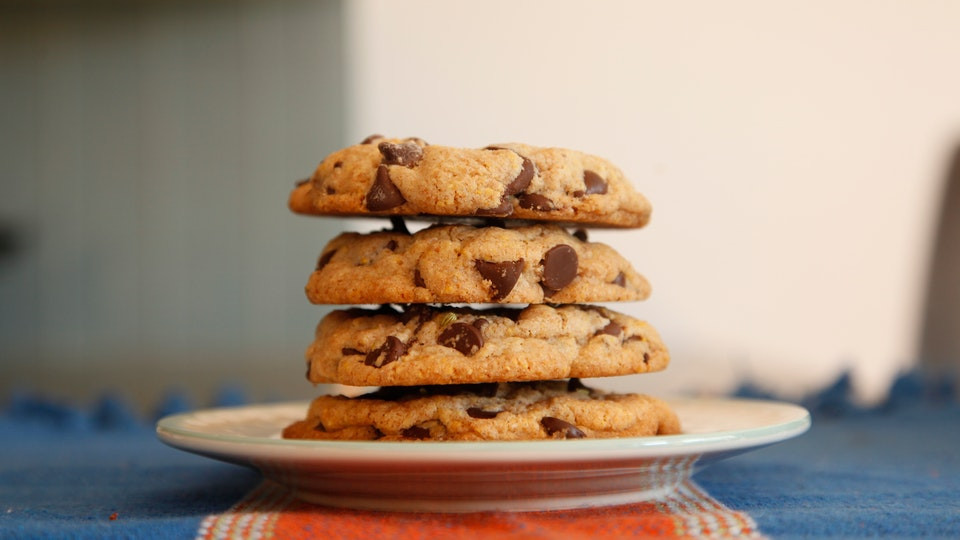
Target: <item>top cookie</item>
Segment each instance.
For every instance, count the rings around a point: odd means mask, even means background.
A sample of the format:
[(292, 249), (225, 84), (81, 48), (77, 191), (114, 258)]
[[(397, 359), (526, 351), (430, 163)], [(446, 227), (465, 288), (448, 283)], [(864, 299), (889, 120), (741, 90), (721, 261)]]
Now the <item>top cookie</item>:
[(343, 216), (410, 216), (473, 218), (491, 218), (546, 221), (584, 226), (632, 228), (641, 227), (648, 222), (651, 211), (650, 203), (637, 192), (619, 169), (604, 159), (572, 150), (537, 147), (515, 143), (493, 145), (482, 149), (468, 149), (431, 145), (418, 138), (394, 139), (372, 136), (362, 143), (335, 152), (322, 161), (310, 179), (300, 183), (291, 194), (288, 205), (295, 213)]

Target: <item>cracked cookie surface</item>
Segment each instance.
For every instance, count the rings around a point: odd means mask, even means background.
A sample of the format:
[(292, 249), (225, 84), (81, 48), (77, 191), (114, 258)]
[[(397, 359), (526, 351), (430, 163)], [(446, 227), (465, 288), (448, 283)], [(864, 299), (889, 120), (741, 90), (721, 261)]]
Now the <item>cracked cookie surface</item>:
[(665, 402), (642, 394), (612, 394), (588, 388), (575, 379), (566, 381), (388, 388), (354, 398), (339, 396), (320, 396), (312, 401), (305, 419), (286, 427), (283, 432), (284, 438), (309, 439), (408, 441), (425, 440), (521, 440), (622, 437), (675, 434), (680, 432), (679, 420)]
[(495, 226), (435, 225), (411, 235), (401, 231), (384, 231), (370, 234), (344, 233), (333, 239), (324, 249), (306, 287), (307, 298), (315, 304), (444, 303), (580, 303), (644, 300), (650, 293), (650, 284), (622, 256), (605, 244), (585, 241), (583, 230), (574, 235), (555, 225), (533, 225), (507, 229)]
[(574, 377), (600, 377), (651, 372), (666, 369), (670, 355), (655, 329), (644, 321), (598, 306), (533, 304), (524, 308), (502, 308), (479, 309), (467, 307), (408, 305), (403, 312), (388, 305), (376, 310), (357, 308), (333, 311), (323, 318), (316, 329), (316, 339), (307, 349), (307, 379), (314, 383), (336, 383), (354, 386), (403, 386), (546, 380)]
[(651, 206), (616, 166), (604, 159), (574, 150), (538, 147), (517, 143), (499, 144), (480, 149), (456, 148), (429, 144), (418, 138), (394, 139), (372, 136), (362, 143), (336, 151), (323, 160), (310, 178), (296, 186), (289, 198), (288, 205), (296, 213), (338, 216), (443, 216), (477, 218), (492, 217), (577, 224), (596, 227), (643, 227), (650, 218)]

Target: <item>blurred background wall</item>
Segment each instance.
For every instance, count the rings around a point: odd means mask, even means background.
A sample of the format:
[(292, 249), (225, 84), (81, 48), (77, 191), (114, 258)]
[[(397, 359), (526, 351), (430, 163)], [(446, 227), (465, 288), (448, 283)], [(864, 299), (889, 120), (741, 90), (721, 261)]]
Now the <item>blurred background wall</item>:
[(957, 206), (946, 203), (953, 154), (960, 143), (960, 4), (949, 2), (588, 2), (285, 1), (213, 0), (201, 2), (135, 1), (0, 3), (0, 390), (29, 389), (84, 400), (114, 388), (146, 404), (173, 386), (204, 396), (226, 381), (244, 384), (254, 399), (307, 397), (315, 392), (302, 378), (302, 352), (325, 309), (309, 305), (301, 291), (321, 246), (341, 228), (375, 229), (380, 224), (294, 217), (285, 208), (286, 193), (328, 152), (375, 132), (474, 147), (512, 140), (580, 149), (614, 160), (654, 203), (654, 220), (645, 230), (592, 234), (622, 251), (655, 286), (650, 301), (615, 307), (653, 322), (674, 352), (673, 365), (661, 374), (606, 381), (605, 386), (722, 393), (747, 380), (788, 397), (813, 391), (849, 369), (862, 400), (878, 400), (894, 375), (931, 356), (940, 367), (957, 361), (956, 341), (935, 338), (960, 335), (955, 301), (955, 262), (932, 266), (933, 252), (958, 253), (955, 231)]
[(297, 180), (310, 174), (323, 154), (340, 145), (343, 126), (343, 55), (340, 2), (214, 0), (165, 2), (123, 1), (1, 3), (0, 8), (0, 223), (4, 245), (0, 267), (0, 373), (3, 392), (27, 388), (70, 399), (90, 399), (109, 388), (144, 403), (152, 403), (173, 387), (201, 397), (230, 382), (242, 383), (253, 396), (308, 396), (314, 392), (304, 379), (302, 353), (323, 310), (306, 302), (302, 288), (322, 246), (340, 227), (334, 220), (295, 219), (286, 208), (286, 195)]
[[(803, 395), (849, 371), (857, 394), (865, 401), (881, 398), (893, 376), (919, 362), (918, 346), (933, 240), (952, 155), (960, 140), (960, 2), (771, 2), (744, 0), (721, 2), (513, 2), (502, 0), (474, 3), (366, 0), (348, 3), (350, 80), (347, 134), (356, 141), (369, 131), (416, 136), (442, 144), (482, 146), (506, 139), (576, 148), (603, 156), (617, 163), (654, 204), (653, 220), (645, 230), (592, 235), (620, 249), (654, 285), (651, 300), (622, 308), (657, 325), (674, 355), (666, 373), (638, 377), (624, 384), (688, 391), (725, 391), (748, 379), (782, 395)], [(942, 334), (960, 335), (956, 309), (944, 311)], [(943, 249), (960, 252), (956, 239)], [(956, 291), (959, 277), (946, 278)]]

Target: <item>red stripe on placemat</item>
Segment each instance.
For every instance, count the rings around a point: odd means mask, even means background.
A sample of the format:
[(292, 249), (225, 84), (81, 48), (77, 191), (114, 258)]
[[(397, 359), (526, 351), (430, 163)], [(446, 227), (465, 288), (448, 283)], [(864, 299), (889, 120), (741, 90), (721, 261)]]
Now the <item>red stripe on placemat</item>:
[(731, 510), (710, 496), (692, 481), (684, 481), (672, 495), (646, 502), (597, 508), (541, 512), (490, 512), (455, 514), (382, 512), (338, 509), (308, 504), (294, 498), (288, 489), (266, 480), (226, 513), (205, 517), (196, 537), (206, 539), (249, 538), (307, 538), (354, 539), (387, 538), (419, 539), (488, 537), (525, 539), (542, 538), (589, 539), (660, 537), (691, 538), (762, 538), (748, 514)]

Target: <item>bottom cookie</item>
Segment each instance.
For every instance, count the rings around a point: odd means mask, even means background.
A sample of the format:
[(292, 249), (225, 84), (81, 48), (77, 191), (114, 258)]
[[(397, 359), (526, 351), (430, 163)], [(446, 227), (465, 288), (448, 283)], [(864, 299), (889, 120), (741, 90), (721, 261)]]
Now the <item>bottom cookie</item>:
[(673, 434), (680, 433), (679, 420), (663, 401), (646, 395), (609, 393), (585, 387), (577, 378), (563, 381), (549, 381), (398, 387), (385, 387), (374, 392), (353, 398), (325, 395), (312, 400), (306, 419), (294, 423), (283, 430), (283, 438), (302, 439), (409, 441), (418, 440), (441, 441), (468, 440), (519, 440), (629, 437)]

